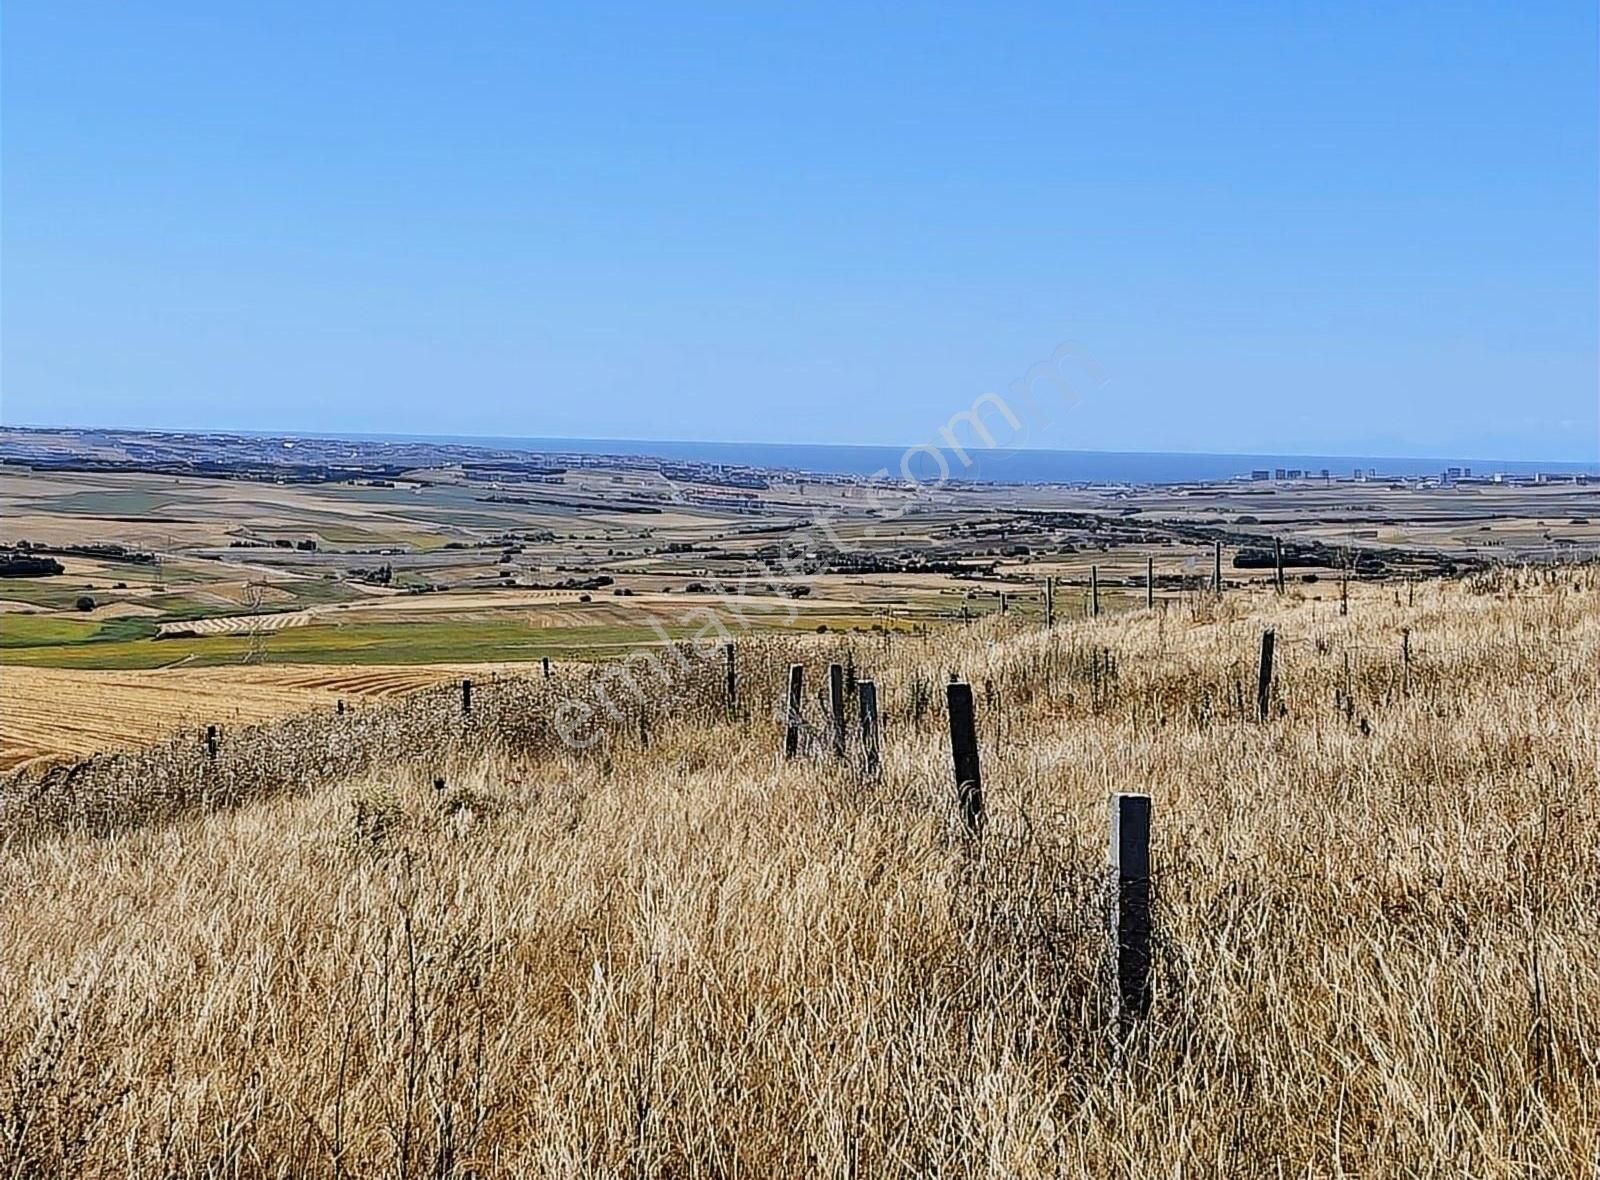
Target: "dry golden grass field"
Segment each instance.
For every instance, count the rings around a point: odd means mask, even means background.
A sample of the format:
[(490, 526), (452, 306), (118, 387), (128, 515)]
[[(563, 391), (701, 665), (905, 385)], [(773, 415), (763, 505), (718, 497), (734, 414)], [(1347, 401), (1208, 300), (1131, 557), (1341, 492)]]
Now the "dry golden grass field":
[[(190, 735), (142, 753), (14, 776), (0, 790), (0, 1155), (6, 1176), (576, 1176), (1595, 1177), (1600, 1147), (1600, 570), (1581, 567), (1425, 583), (1411, 599), (1384, 584), (1353, 587), (1348, 617), (1335, 601), (1249, 590), (1057, 625), (997, 616), (919, 636), (740, 638), (738, 711), (726, 709), (721, 658), (669, 660), (670, 685), (636, 663), (644, 698), (626, 699), (584, 750), (565, 749), (551, 729), (563, 701), (595, 702), (603, 671), (565, 668), (555, 680), (485, 679), (466, 717), (451, 685), (356, 710), (225, 729), (214, 759)], [(1117, 790), (1152, 796), (1156, 947), (1150, 1013), (1121, 1035), (1107, 963), (1107, 805)], [(828, 754), (816, 694), (829, 660), (877, 683), (885, 713), (881, 776)], [(988, 816), (981, 840), (965, 836), (955, 806), (942, 684), (953, 674), (975, 686)], [(785, 763), (773, 704), (791, 660), (808, 668), (802, 756)], [(1277, 634), (1277, 674), (1268, 718), (1255, 716), (1256, 653), (1264, 626)]]

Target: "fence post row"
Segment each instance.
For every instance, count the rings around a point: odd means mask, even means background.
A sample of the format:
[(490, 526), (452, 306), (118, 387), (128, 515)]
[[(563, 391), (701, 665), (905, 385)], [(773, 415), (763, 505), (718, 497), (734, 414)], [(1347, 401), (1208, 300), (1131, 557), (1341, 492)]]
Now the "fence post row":
[(875, 777), (880, 770), (879, 721), (876, 684), (868, 679), (858, 682), (858, 698), (860, 729), (864, 758), (865, 772), (870, 777)]
[(967, 832), (973, 836), (981, 835), (984, 823), (984, 807), (972, 691), (970, 684), (953, 682), (947, 685), (947, 700), (952, 757), (958, 800)]
[(1121, 1031), (1126, 1035), (1132, 1020), (1147, 1015), (1150, 1006), (1151, 924), (1150, 838), (1151, 802), (1149, 795), (1118, 793), (1111, 798), (1109, 858), (1113, 896), (1111, 911), (1111, 936), (1115, 951), (1115, 967)]
[(784, 757), (791, 760), (797, 755), (799, 742), (804, 669), (802, 664), (795, 664), (790, 666), (786, 706), (786, 724), (784, 744)]
[(1275, 633), (1271, 628), (1262, 632), (1258, 675), (1257, 698), (1258, 721), (1266, 721), (1269, 715), (1273, 670), (1273, 661), (1275, 642)]

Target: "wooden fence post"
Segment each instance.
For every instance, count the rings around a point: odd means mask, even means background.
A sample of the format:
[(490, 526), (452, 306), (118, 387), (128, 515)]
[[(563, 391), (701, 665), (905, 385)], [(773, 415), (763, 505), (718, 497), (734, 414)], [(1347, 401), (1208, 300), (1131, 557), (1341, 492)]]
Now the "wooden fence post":
[(731, 641), (724, 644), (725, 660), (725, 679), (727, 706), (730, 714), (735, 713), (737, 709), (737, 693), (735, 644)]
[(876, 683), (868, 680), (858, 682), (858, 698), (860, 729), (866, 775), (876, 778), (880, 768), (879, 723)]
[(835, 758), (844, 759), (846, 750), (846, 723), (844, 697), (843, 668), (839, 663), (832, 663), (829, 668), (829, 680), (828, 697), (832, 734), (832, 746)]
[(461, 708), (463, 715), (468, 715), (471, 713), (472, 691), (472, 681), (469, 679), (463, 679), (461, 683)]
[(1090, 583), (1090, 611), (1091, 617), (1098, 617), (1100, 613), (1100, 602), (1098, 576), (1098, 565), (1092, 565)]
[(205, 746), (208, 759), (214, 762), (217, 756), (219, 744), (219, 733), (217, 725), (207, 725), (205, 737)]
[(1273, 671), (1273, 660), (1275, 641), (1275, 632), (1269, 629), (1262, 632), (1258, 675), (1257, 700), (1258, 721), (1266, 721), (1269, 717)]
[(1222, 542), (1218, 539), (1214, 544), (1213, 583), (1213, 592), (1220, 595), (1223, 590), (1222, 555)]
[(793, 759), (798, 752), (801, 718), (803, 678), (803, 664), (793, 664), (790, 669), (788, 684), (784, 754), (785, 759)]
[(972, 690), (969, 684), (953, 682), (947, 685), (947, 700), (952, 757), (958, 800), (967, 832), (973, 836), (981, 835), (984, 824), (984, 806)]
[(1053, 627), (1054, 617), (1055, 577), (1048, 576), (1045, 583), (1045, 622), (1047, 627)]
[(639, 735), (641, 747), (648, 749), (650, 744), (650, 721), (648, 713), (641, 710), (638, 721)]
[(1276, 592), (1281, 596), (1285, 591), (1283, 549), (1281, 539), (1274, 537), (1275, 574)]
[(548, 680), (551, 676), (551, 665), (548, 656), (542, 658), (542, 666), (543, 676)]
[(1145, 585), (1146, 591), (1146, 609), (1153, 609), (1154, 603), (1153, 557), (1147, 557)]
[(345, 701), (341, 698), (336, 701), (336, 714), (342, 716), (345, 712)]
[(1410, 690), (1411, 636), (1411, 628), (1402, 628), (1403, 691), (1409, 696)]
[(1340, 615), (1343, 617), (1348, 615), (1348, 575), (1341, 576), (1340, 593)]
[(1111, 919), (1119, 1009), (1119, 1027), (1125, 1037), (1133, 1020), (1147, 1015), (1151, 1000), (1150, 977), (1152, 928), (1150, 858), (1151, 801), (1148, 795), (1119, 793), (1111, 798), (1109, 855), (1113, 901)]
[(999, 606), (999, 613), (1003, 616), (1007, 614), (1008, 606), (1007, 594), (1003, 591), (998, 594)]

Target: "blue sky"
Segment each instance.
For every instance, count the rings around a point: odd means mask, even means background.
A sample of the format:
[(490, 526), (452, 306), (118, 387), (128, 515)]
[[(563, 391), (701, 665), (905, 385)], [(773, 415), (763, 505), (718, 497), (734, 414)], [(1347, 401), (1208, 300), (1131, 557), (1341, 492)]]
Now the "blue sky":
[(77, 3), (8, 4), (3, 29), (3, 422), (341, 431), (883, 443), (913, 442), (1070, 340), (1108, 379), (1026, 441), (1065, 448), (1599, 458), (1596, 26), (1595, 4), (1065, 5), (912, 8), (640, 5)]

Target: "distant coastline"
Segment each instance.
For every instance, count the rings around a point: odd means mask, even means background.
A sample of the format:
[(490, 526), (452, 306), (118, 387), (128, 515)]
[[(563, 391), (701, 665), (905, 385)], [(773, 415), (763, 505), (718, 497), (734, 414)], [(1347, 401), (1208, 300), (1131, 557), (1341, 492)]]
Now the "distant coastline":
[(136, 435), (200, 440), (229, 438), (254, 442), (350, 442), (368, 447), (441, 448), (454, 453), (409, 455), (411, 461), (460, 461), (462, 451), (494, 452), (500, 455), (614, 457), (681, 464), (785, 471), (829, 477), (867, 478), (887, 472), (890, 479), (900, 480), (909, 455), (910, 475), (926, 483), (949, 481), (1014, 485), (1087, 484), (1155, 485), (1212, 483), (1251, 478), (1321, 480), (1324, 470), (1332, 480), (1442, 477), (1484, 480), (1499, 475), (1527, 480), (1535, 476), (1600, 476), (1600, 462), (1506, 460), (1460, 457), (1406, 457), (1282, 454), (1089, 451), (966, 447), (970, 465), (963, 465), (952, 449), (874, 445), (394, 434), (354, 432), (147, 429), (136, 427), (64, 427), (8, 425), (0, 427), (0, 457), (26, 461), (26, 452), (4, 441), (41, 433), (80, 437)]
[[(970, 468), (949, 460), (952, 480), (1023, 484), (1078, 483), (1164, 484), (1219, 481), (1248, 476), (1253, 470), (1302, 470), (1319, 477), (1323, 467), (1335, 478), (1349, 479), (1357, 468), (1383, 476), (1426, 477), (1454, 467), (1471, 468), (1474, 476), (1600, 473), (1600, 462), (1520, 461), (1457, 457), (1393, 457), (1047, 450), (985, 449), (969, 446)], [(537, 453), (638, 456), (682, 462), (799, 470), (828, 475), (867, 477), (885, 469), (897, 479), (908, 447), (850, 444), (752, 443), (447, 435), (309, 434), (304, 437), (345, 438), (357, 441), (407, 441), (500, 448)], [(920, 455), (913, 458), (913, 475), (926, 480), (938, 476), (931, 461)]]

